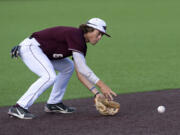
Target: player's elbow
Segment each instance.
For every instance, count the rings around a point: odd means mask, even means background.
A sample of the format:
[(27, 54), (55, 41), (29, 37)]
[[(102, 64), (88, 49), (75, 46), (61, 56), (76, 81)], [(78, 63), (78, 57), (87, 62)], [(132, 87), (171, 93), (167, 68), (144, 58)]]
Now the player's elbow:
[(85, 75), (85, 72), (80, 68), (78, 68), (77, 71), (77, 76), (79, 77), (81, 75)]
[(92, 73), (86, 72), (88, 71), (81, 69), (83, 68), (78, 68), (80, 69), (77, 69), (79, 77), (82, 75), (86, 77), (90, 77), (88, 76)]

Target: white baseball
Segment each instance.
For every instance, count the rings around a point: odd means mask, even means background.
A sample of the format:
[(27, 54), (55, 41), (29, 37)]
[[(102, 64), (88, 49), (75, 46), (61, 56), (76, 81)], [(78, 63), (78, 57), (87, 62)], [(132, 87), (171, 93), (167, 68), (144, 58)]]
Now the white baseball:
[(160, 113), (164, 113), (166, 109), (164, 106), (159, 106), (157, 109), (158, 112)]

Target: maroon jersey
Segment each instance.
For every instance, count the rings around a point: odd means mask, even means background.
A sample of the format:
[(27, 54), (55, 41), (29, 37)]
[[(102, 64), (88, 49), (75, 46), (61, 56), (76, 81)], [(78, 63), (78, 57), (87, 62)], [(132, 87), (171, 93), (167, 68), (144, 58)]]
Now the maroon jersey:
[(83, 53), (86, 57), (87, 47), (85, 40), (83, 31), (81, 29), (70, 27), (56, 26), (58, 27), (49, 28), (32, 34), (31, 37), (33, 37), (40, 43), (40, 47), (43, 51), (48, 57), (50, 59), (61, 59), (72, 55), (72, 51), (74, 50)]

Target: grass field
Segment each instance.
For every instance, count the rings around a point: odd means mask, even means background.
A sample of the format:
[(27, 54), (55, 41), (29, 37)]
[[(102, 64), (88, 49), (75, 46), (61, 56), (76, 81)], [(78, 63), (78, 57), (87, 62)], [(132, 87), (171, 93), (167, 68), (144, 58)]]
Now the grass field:
[[(13, 105), (32, 83), (37, 79), (37, 76), (30, 72), (28, 68), (23, 64), (21, 60), (11, 60), (9, 53), (11, 47), (17, 44), (22, 40), (33, 32), (49, 27), (60, 25), (79, 27), (78, 25), (93, 17), (98, 17), (106, 20), (108, 27), (108, 31), (112, 36), (112, 38), (108, 38), (104, 37), (95, 47), (88, 45), (87, 63), (103, 81), (107, 83), (117, 94), (124, 93), (167, 89), (180, 87), (180, 52), (180, 40), (179, 36), (180, 26), (180, 19), (179, 15), (180, 11), (180, 1), (176, 0), (110, 0), (93, 0), (89, 1), (79, 0), (69, 0), (0, 0), (0, 39), (1, 43), (0, 56), (0, 106)], [(65, 95), (65, 99), (80, 98), (92, 96), (90, 92), (78, 81), (74, 74), (71, 80)], [(50, 93), (50, 89), (41, 95), (37, 102), (46, 101)]]

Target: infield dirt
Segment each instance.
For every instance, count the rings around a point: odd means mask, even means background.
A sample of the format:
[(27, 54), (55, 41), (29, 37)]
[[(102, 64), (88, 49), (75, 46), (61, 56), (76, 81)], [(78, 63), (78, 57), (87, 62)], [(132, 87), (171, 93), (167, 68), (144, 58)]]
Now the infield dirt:
[[(34, 104), (30, 109), (31, 112), (37, 116), (37, 118), (32, 120), (21, 120), (14, 118), (8, 118), (7, 112), (9, 107), (0, 107), (0, 135), (180, 135), (179, 127), (180, 123), (180, 92), (179, 88), (174, 90), (164, 90), (149, 92), (145, 92), (130, 94), (125, 94), (119, 95), (114, 99), (119, 102), (120, 102), (121, 106), (120, 111), (117, 115), (113, 116), (101, 116), (95, 109), (94, 104), (92, 98), (84, 99), (68, 100), (64, 101), (65, 104), (76, 107), (77, 111), (72, 114), (48, 114), (43, 111), (44, 103)], [(166, 108), (166, 112), (162, 114), (157, 113), (157, 107), (160, 105), (164, 105)]]

